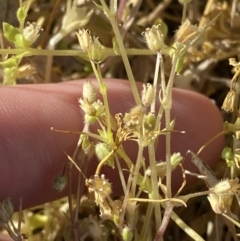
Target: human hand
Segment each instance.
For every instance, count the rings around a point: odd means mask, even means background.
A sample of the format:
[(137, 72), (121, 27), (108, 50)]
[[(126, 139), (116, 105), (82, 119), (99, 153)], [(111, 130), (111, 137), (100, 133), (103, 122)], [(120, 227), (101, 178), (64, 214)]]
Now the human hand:
[[(18, 207), (20, 198), (22, 198), (24, 208), (47, 202), (67, 194), (66, 190), (60, 193), (55, 192), (52, 187), (54, 179), (62, 172), (65, 163), (67, 163), (67, 158), (62, 149), (71, 156), (77, 143), (78, 135), (58, 133), (50, 130), (51, 126), (56, 129), (81, 131), (83, 126), (83, 114), (78, 105), (78, 99), (81, 95), (83, 80), (62, 83), (58, 84), (28, 85), (5, 87), (1, 87), (0, 92), (0, 161), (1, 165), (0, 172), (0, 202), (6, 198), (10, 197), (15, 207)], [(222, 130), (222, 119), (218, 110), (206, 97), (191, 92), (175, 89), (173, 93), (174, 102), (171, 117), (176, 119), (175, 130), (185, 130), (186, 134), (172, 133), (172, 152), (181, 152), (183, 156), (189, 149), (195, 152), (208, 140)], [(134, 102), (128, 82), (126, 81), (112, 79), (107, 81), (110, 109), (114, 114), (127, 112), (134, 106)], [(211, 166), (218, 160), (223, 144), (223, 136), (211, 143), (201, 154), (201, 158)], [(113, 185), (113, 190), (121, 190), (120, 184), (113, 180), (117, 178), (112, 169), (107, 168), (106, 178), (110, 178)], [(181, 182), (181, 173), (174, 174), (173, 185), (174, 186)], [(137, 151), (132, 148), (128, 150), (129, 156), (133, 156)], [(188, 161), (185, 161), (184, 165), (187, 169), (192, 164)], [(159, 150), (165, 148), (161, 143), (165, 141), (159, 143)], [(93, 175), (95, 169), (90, 165), (92, 167), (90, 171)], [(164, 160), (163, 155), (160, 159)]]

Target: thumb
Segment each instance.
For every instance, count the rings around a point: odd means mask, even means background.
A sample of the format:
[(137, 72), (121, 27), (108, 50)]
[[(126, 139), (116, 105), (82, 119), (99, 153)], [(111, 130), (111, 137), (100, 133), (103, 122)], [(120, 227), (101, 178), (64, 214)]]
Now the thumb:
[[(78, 104), (78, 98), (82, 96), (81, 91), (84, 80), (56, 84), (34, 85), (27, 85), (8, 87), (4, 87), (0, 89), (0, 116), (1, 120), (0, 125), (1, 132), (0, 145), (1, 166), (0, 173), (0, 183), (3, 183), (0, 188), (0, 200), (10, 197), (16, 208), (21, 197), (25, 208), (50, 201), (60, 197), (66, 195), (66, 191), (61, 193), (56, 193), (52, 188), (53, 181), (62, 171), (67, 159), (62, 150), (66, 151), (71, 156), (78, 140), (78, 135), (67, 135), (50, 131), (51, 126), (57, 129), (81, 131), (83, 127), (83, 114), (80, 110)], [(202, 144), (222, 129), (222, 120), (218, 110), (213, 103), (203, 96), (190, 92), (178, 90), (174, 90), (173, 97), (173, 108), (171, 117), (176, 119), (176, 130), (185, 130), (186, 134), (172, 134), (172, 152), (178, 151), (184, 154), (189, 149), (196, 152)], [(134, 105), (133, 99), (129, 83), (125, 81), (114, 79), (106, 80), (108, 88), (109, 104), (113, 114), (128, 112)], [(212, 164), (216, 162), (219, 156), (223, 143), (223, 138), (218, 138), (202, 154), (202, 158)], [(113, 190), (121, 190), (116, 174), (108, 169), (107, 178), (110, 178), (113, 183)], [(158, 149), (158, 158), (164, 160), (164, 140), (161, 140)], [(137, 146), (132, 145), (128, 154), (134, 161), (134, 156), (137, 151)], [(94, 165), (90, 164), (90, 172), (95, 173)], [(179, 183), (179, 178), (174, 176), (174, 184)]]

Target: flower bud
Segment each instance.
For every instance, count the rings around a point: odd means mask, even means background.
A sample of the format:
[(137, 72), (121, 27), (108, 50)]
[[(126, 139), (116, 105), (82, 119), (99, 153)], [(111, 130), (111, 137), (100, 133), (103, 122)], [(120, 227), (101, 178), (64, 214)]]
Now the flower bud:
[(172, 171), (181, 163), (183, 158), (179, 152), (175, 153), (174, 152), (171, 156), (171, 160), (170, 158), (171, 164), (171, 169)]
[(53, 186), (54, 190), (61, 192), (66, 186), (67, 182), (67, 177), (63, 175), (61, 175), (57, 177), (54, 181)]
[(98, 100), (92, 103), (90, 103), (85, 99), (79, 99), (80, 108), (85, 112), (85, 121), (90, 124), (92, 124), (96, 122), (97, 118), (99, 118), (104, 112), (105, 108), (103, 104), (100, 100)]
[(156, 121), (156, 117), (153, 113), (149, 113), (146, 115), (144, 115), (144, 123), (143, 121), (144, 125), (144, 128), (149, 131), (153, 131), (155, 129)]
[[(180, 153), (173, 153), (171, 156), (170, 163), (171, 161), (171, 171), (172, 171), (181, 163), (183, 158)], [(159, 162), (161, 163), (157, 163), (156, 168), (157, 176), (161, 177), (162, 179), (166, 174), (166, 162)], [(151, 176), (151, 171), (150, 167), (146, 170), (146, 174), (149, 176)]]
[(88, 52), (88, 53), (90, 60), (92, 60), (94, 62), (101, 62), (103, 58), (103, 47), (99, 41), (98, 38), (94, 37), (93, 38), (92, 46), (91, 44)]
[(150, 106), (152, 103), (155, 97), (155, 89), (152, 84), (146, 83), (148, 84), (143, 84), (142, 96), (141, 101), (142, 99), (142, 104), (146, 107)]
[(89, 103), (93, 103), (96, 99), (96, 93), (95, 88), (91, 82), (90, 81), (86, 81), (85, 83), (84, 81), (83, 88), (83, 98), (88, 100)]
[(131, 241), (133, 238), (133, 229), (127, 226), (125, 226), (122, 231), (122, 236), (124, 241)]
[[(105, 143), (101, 143), (103, 142), (96, 144), (95, 147), (95, 151), (97, 156), (100, 161), (107, 157), (112, 151), (112, 148), (108, 145)], [(107, 164), (112, 167), (114, 167), (114, 158), (112, 157), (110, 158), (108, 158), (110, 159), (106, 161), (106, 165)]]
[(232, 149), (228, 147), (225, 147), (222, 152), (221, 155), (221, 157), (225, 160), (230, 160), (231, 158), (231, 161), (234, 157), (232, 151)]
[(89, 30), (81, 29), (83, 30), (79, 30), (79, 32), (76, 32), (79, 42), (80, 45), (83, 51), (87, 53), (90, 60), (94, 62), (98, 62), (102, 61), (103, 57), (103, 47), (100, 43), (97, 37), (93, 37), (92, 38), (91, 33)]
[(27, 11), (25, 6), (23, 7), (18, 8), (17, 13), (17, 18), (19, 22), (22, 22), (26, 19), (27, 15)]

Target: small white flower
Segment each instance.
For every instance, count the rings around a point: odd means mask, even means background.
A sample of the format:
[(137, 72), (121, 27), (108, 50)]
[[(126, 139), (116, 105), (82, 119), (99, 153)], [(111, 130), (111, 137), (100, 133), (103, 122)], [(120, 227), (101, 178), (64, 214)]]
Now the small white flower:
[(37, 25), (35, 22), (31, 23), (28, 22), (26, 27), (23, 30), (23, 36), (26, 47), (30, 47), (36, 40), (39, 36), (40, 35), (39, 32), (43, 30), (41, 27), (42, 26)]

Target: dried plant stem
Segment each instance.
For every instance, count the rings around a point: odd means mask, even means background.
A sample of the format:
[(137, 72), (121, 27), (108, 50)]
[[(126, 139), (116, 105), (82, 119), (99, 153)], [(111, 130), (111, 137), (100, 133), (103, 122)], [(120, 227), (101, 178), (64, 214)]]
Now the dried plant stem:
[(173, 0), (163, 0), (165, 1), (161, 1), (147, 17), (146, 19), (146, 23), (147, 25), (155, 20), (167, 7), (172, 1)]
[(186, 17), (187, 9), (187, 4), (189, 3), (183, 3), (183, 7), (182, 20), (181, 22), (183, 23), (185, 21)]
[[(156, 169), (156, 161), (155, 152), (154, 143), (150, 143), (150, 144), (148, 147), (149, 158), (151, 173), (151, 179), (152, 191), (150, 195), (150, 199), (154, 199), (159, 200), (160, 198), (158, 185), (158, 181)], [(154, 203), (155, 216), (155, 220), (156, 230), (158, 230), (162, 221), (161, 214), (160, 206), (159, 203)]]
[(206, 6), (204, 10), (204, 12), (199, 24), (199, 27), (202, 27), (206, 24), (208, 16), (211, 10), (215, 4), (216, 0), (208, 0)]
[(50, 16), (47, 23), (47, 26), (44, 32), (43, 36), (41, 40), (41, 43), (39, 45), (42, 47), (40, 48), (44, 48), (44, 47), (48, 38), (49, 34), (52, 24), (52, 23), (54, 20), (56, 13), (60, 6), (61, 0), (56, 0), (54, 4), (53, 10), (51, 11)]
[(136, 103), (136, 105), (140, 105), (141, 101), (139, 95), (135, 81), (132, 71), (125, 48), (123, 42), (118, 26), (116, 22), (116, 16), (114, 12), (110, 12), (104, 0), (100, 0), (101, 3), (104, 8), (106, 14), (111, 24), (117, 41), (119, 48), (120, 53), (122, 57), (126, 72), (130, 83), (131, 89), (133, 93), (134, 99)]

